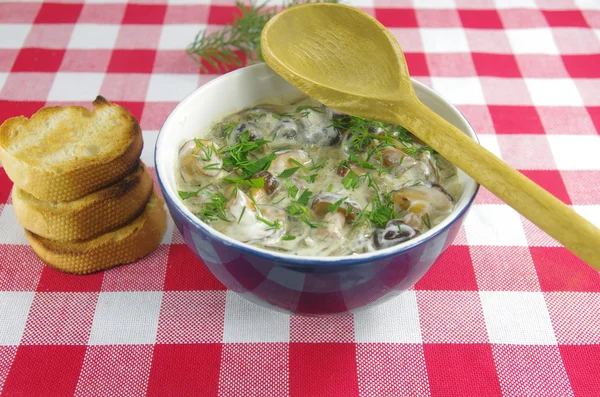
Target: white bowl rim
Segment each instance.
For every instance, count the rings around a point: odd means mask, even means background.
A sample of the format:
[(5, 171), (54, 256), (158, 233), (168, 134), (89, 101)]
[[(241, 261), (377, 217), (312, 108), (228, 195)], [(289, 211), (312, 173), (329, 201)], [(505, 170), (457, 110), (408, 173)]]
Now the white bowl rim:
[[(475, 181), (466, 187), (453, 211), (439, 224), (426, 232), (414, 238), (395, 246), (371, 252), (341, 256), (304, 256), (269, 250), (238, 241), (216, 230), (193, 214), (182, 202), (173, 186), (163, 182), (169, 180), (163, 176), (168, 172), (174, 172), (174, 170), (162, 170), (160, 158), (164, 154), (160, 144), (169, 135), (163, 131), (171, 128), (172, 123), (178, 110), (202, 94), (203, 90), (222, 79), (228, 78), (235, 75), (246, 73), (253, 68), (269, 68), (265, 63), (259, 63), (234, 70), (218, 77), (197, 88), (189, 94), (173, 109), (165, 120), (159, 131), (156, 142), (154, 156), (157, 178), (163, 194), (167, 195), (177, 209), (188, 221), (221, 243), (225, 245), (243, 252), (257, 255), (266, 259), (292, 264), (313, 266), (317, 265), (344, 265), (361, 264), (396, 256), (430, 240), (447, 229), (469, 209), (474, 200), (480, 185)], [(465, 122), (469, 129), (470, 136), (479, 143), (477, 135), (465, 116), (450, 102), (440, 94), (411, 77), (411, 82), (416, 91), (420, 91), (444, 102), (452, 112)]]

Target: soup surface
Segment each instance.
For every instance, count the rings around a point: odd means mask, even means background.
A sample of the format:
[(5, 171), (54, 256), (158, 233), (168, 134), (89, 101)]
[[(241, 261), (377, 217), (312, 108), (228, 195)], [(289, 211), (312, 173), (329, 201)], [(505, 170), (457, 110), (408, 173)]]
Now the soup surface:
[(226, 117), (207, 131), (199, 131), (198, 137), (186, 142), (181, 146), (178, 159), (177, 182), (180, 197), (191, 212), (217, 230), (237, 240), (271, 250), (300, 255), (325, 256), (351, 255), (390, 247), (415, 237), (440, 223), (452, 210), (462, 190), (455, 167), (402, 127), (370, 121), (336, 112), (308, 98), (284, 105), (264, 104)]

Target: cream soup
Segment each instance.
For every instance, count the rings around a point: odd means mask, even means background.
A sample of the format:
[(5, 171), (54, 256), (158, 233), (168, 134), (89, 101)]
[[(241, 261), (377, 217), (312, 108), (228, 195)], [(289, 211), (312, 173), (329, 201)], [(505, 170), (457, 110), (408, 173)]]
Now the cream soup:
[(462, 191), (455, 167), (402, 127), (349, 116), (332, 110), (313, 100), (306, 98), (301, 101), (284, 105), (263, 104), (226, 117), (207, 131), (199, 131), (198, 137), (183, 143), (179, 151), (177, 177), (178, 194), (191, 212), (215, 229), (239, 241), (267, 249), (299, 255), (326, 256), (349, 255), (373, 251), (393, 246), (415, 237), (440, 223), (452, 210)]

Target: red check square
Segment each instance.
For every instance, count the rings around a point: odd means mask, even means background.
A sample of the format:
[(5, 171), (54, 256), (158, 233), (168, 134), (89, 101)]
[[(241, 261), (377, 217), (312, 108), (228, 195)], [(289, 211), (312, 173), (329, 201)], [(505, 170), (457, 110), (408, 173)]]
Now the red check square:
[(473, 265), (468, 246), (450, 246), (438, 259), (427, 273), (415, 284), (414, 289), (419, 290), (451, 290), (456, 291), (473, 290), (477, 290), (477, 285)]
[(560, 200), (569, 205), (572, 204), (561, 176), (560, 172), (556, 170), (522, 170), (521, 173), (552, 194)]
[(577, 10), (543, 10), (542, 12), (551, 27), (589, 27), (581, 11)]
[(64, 24), (77, 22), (84, 4), (68, 4), (48, 3), (44, 3), (41, 8), (35, 20), (35, 24), (64, 23)]
[(430, 74), (427, 64), (427, 61), (424, 53), (404, 53), (408, 68), (411, 76), (429, 76)]
[(18, 72), (54, 72), (58, 71), (65, 53), (65, 50), (46, 49), (38, 48), (24, 48), (20, 51), (11, 71)]
[(529, 106), (507, 106), (491, 105), (489, 109), (494, 125), (495, 130), (497, 134), (544, 134), (545, 132), (535, 107)]
[(12, 191), (13, 183), (8, 176), (5, 171), (3, 167), (0, 167), (0, 204), (6, 204), (8, 201), (11, 191)]
[(503, 26), (498, 13), (496, 10), (459, 10), (459, 15), (461, 19), (462, 23), (465, 28), (484, 29), (502, 29)]
[(579, 397), (597, 397), (600, 386), (600, 378), (598, 375), (598, 364), (600, 361), (600, 345), (560, 345), (559, 347), (561, 356), (565, 366), (573, 392)]
[(514, 78), (520, 78), (521, 74), (514, 55), (510, 54), (471, 53), (475, 67), (479, 76), (505, 77)]
[(566, 291), (589, 292), (600, 292), (600, 279), (597, 272), (563, 247), (530, 247), (531, 255), (537, 270), (539, 280), (542, 291)]
[(211, 5), (208, 16), (208, 24), (217, 25), (227, 25), (232, 23), (236, 17), (242, 16), (238, 8), (233, 6), (225, 6)]
[(154, 62), (156, 54), (156, 50), (135, 50), (129, 49), (127, 50), (114, 50), (108, 66), (107, 72), (112, 73), (152, 73)]
[[(18, 349), (3, 389), (3, 395), (24, 395), (35, 396), (49, 395), (49, 382), (51, 382), (51, 395), (74, 395), (81, 367), (86, 350), (86, 346), (51, 346), (47, 345), (31, 346), (20, 345)], [(25, 390), (22, 385), (27, 385)], [(22, 393), (26, 390), (26, 394)]]
[(563, 55), (562, 58), (569, 75), (574, 78), (600, 78), (600, 54), (586, 54), (584, 55)]
[(429, 379), (431, 394), (437, 396), (454, 395), (464, 397), (471, 396), (475, 397), (484, 396), (501, 396), (502, 392), (498, 380), (491, 348), (489, 344), (427, 344), (423, 345)]
[(293, 343), (289, 344), (289, 392), (291, 397), (309, 395), (314, 397), (337, 396), (358, 396), (358, 391), (356, 356), (356, 346), (352, 343)]
[(12, 117), (16, 117), (22, 115), (29, 118), (33, 114), (37, 112), (40, 108), (44, 106), (45, 102), (41, 101), (38, 102), (34, 101), (12, 101), (0, 100), (0, 121), (4, 121)]
[(165, 291), (214, 290), (226, 290), (225, 286), (219, 282), (199, 258), (184, 244), (174, 244), (170, 246), (165, 282), (164, 287)]
[[(145, 102), (134, 102), (118, 100), (113, 100), (107, 97), (105, 97), (111, 101), (111, 102), (116, 103), (125, 108), (139, 121), (141, 119), (143, 112), (145, 104)], [(156, 180), (155, 183), (157, 183)]]
[(147, 392), (147, 396), (159, 396), (174, 395), (187, 396), (217, 396), (219, 387), (219, 377), (222, 349), (221, 343), (205, 343), (201, 344), (173, 344), (167, 345), (157, 344), (154, 348), (152, 363)]
[(419, 27), (417, 21), (415, 12), (413, 9), (387, 8), (376, 8), (375, 12), (376, 16), (380, 23), (387, 27)]
[(82, 276), (69, 274), (59, 271), (48, 266), (44, 266), (37, 288), (37, 292), (99, 292), (101, 288), (104, 275), (103, 272), (94, 273), (89, 275)]
[(156, 5), (128, 4), (125, 11), (125, 14), (122, 21), (123, 24), (162, 24), (164, 19), (167, 7), (166, 5)]

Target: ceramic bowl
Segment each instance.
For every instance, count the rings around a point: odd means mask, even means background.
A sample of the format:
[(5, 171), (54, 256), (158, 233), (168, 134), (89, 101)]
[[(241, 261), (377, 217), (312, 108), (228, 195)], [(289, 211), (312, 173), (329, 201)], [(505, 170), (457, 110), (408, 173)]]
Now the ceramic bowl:
[[(265, 64), (257, 64), (225, 74), (201, 86), (179, 103), (166, 120), (159, 133), (155, 150), (155, 163), (159, 183), (172, 218), (188, 246), (226, 287), (259, 304), (292, 313), (307, 315), (328, 315), (345, 313), (380, 303), (410, 288), (427, 272), (436, 260), (453, 241), (478, 191), (478, 184), (464, 173), (459, 172), (464, 190), (453, 211), (441, 224), (415, 238), (397, 246), (370, 253), (339, 257), (318, 257), (298, 256), (265, 250), (235, 240), (213, 229), (194, 215), (178, 196), (175, 178), (178, 150), (184, 142), (209, 130), (212, 125), (228, 115), (265, 102), (293, 100), (303, 94), (275, 73)], [(445, 99), (419, 82), (412, 80), (417, 95), (427, 106), (475, 140), (475, 133), (463, 115)]]

